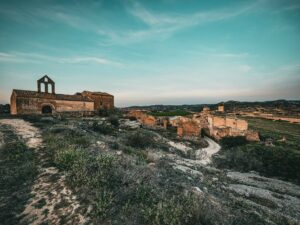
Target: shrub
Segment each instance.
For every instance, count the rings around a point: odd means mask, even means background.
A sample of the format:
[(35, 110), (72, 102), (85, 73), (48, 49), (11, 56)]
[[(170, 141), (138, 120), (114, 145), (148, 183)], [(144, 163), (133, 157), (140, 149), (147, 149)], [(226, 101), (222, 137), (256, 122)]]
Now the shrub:
[(222, 138), (220, 144), (221, 142), (221, 146), (226, 148), (230, 148), (238, 146), (246, 145), (248, 142), (244, 136), (238, 136), (234, 137), (226, 137)]
[(95, 210), (96, 216), (100, 218), (100, 220), (104, 220), (105, 219), (109, 216), (109, 212), (112, 208), (113, 200), (113, 192), (108, 191), (104, 190), (106, 191), (100, 191), (96, 199), (95, 204)]
[(62, 149), (58, 150), (55, 155), (55, 162), (57, 167), (61, 169), (68, 170), (69, 170), (72, 168), (73, 164), (77, 163), (77, 162), (82, 156), (82, 151), (74, 148), (72, 147), (68, 147), (70, 148)]
[(119, 121), (117, 116), (116, 115), (112, 115), (110, 116), (109, 116), (108, 120), (113, 126), (118, 127), (119, 125)]
[(278, 146), (276, 147), (270, 147), (262, 146), (257, 144), (255, 145), (251, 145), (235, 147), (227, 151), (221, 150), (219, 154), (223, 157), (217, 157), (213, 158), (215, 163), (216, 163), (217, 167), (222, 168), (234, 169), (239, 171), (246, 172), (253, 170), (260, 172), (268, 176), (280, 176), (286, 179), (290, 179), (300, 183), (300, 154)]
[(148, 147), (153, 146), (155, 141), (154, 141), (153, 137), (150, 132), (145, 132), (137, 131), (130, 135), (127, 140), (127, 145), (138, 148), (144, 149)]
[(108, 135), (113, 133), (113, 131), (112, 127), (105, 124), (99, 124), (98, 122), (94, 122), (92, 126), (92, 127), (95, 132), (98, 132), (105, 135)]

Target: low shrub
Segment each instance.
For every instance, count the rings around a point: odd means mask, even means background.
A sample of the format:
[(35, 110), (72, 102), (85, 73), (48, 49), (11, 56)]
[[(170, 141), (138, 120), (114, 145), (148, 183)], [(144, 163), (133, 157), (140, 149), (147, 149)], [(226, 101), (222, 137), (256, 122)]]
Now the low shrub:
[(55, 156), (55, 160), (54, 158), (57, 167), (61, 169), (68, 170), (70, 170), (75, 163), (77, 163), (82, 156), (82, 151), (73, 147), (67, 147), (69, 148), (60, 149), (56, 152)]
[(116, 115), (112, 115), (110, 116), (109, 116), (108, 120), (113, 126), (118, 127), (119, 125), (119, 120), (117, 116)]
[(253, 170), (261, 173), (267, 176), (279, 176), (284, 179), (296, 181), (296, 182), (300, 183), (300, 154), (296, 152), (291, 151), (281, 146), (272, 147), (268, 147), (257, 144), (235, 147), (234, 147), (229, 150), (222, 150), (218, 153), (222, 156), (213, 158), (215, 163), (218, 168), (227, 169), (233, 169), (244, 172), (248, 172)]
[(244, 136), (237, 136), (235, 137), (225, 137), (221, 139), (220, 143), (222, 147), (226, 148), (230, 148), (239, 146), (246, 145), (248, 142)]
[(92, 126), (92, 129), (96, 132), (106, 135), (112, 134), (113, 133), (113, 129), (112, 127), (105, 124), (106, 123), (101, 124), (97, 122), (94, 122)]
[(152, 134), (148, 132), (137, 131), (128, 136), (127, 142), (126, 144), (132, 147), (144, 149), (148, 147), (149, 147), (153, 146), (155, 141), (154, 140)]

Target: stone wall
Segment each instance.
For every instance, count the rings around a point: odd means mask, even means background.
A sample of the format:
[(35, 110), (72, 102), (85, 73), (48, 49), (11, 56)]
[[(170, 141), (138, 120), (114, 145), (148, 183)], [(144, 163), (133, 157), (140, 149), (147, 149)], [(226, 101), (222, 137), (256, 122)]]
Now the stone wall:
[(12, 114), (42, 114), (42, 108), (47, 105), (51, 107), (53, 113), (67, 112), (78, 111), (94, 111), (94, 102), (75, 101), (57, 100), (53, 99), (35, 98), (13, 97), (11, 103), (13, 111)]
[(136, 118), (139, 121), (144, 125), (149, 126), (156, 126), (158, 125), (158, 121), (154, 116), (148, 115), (146, 111), (140, 110), (132, 110), (128, 112), (127, 116)]
[(110, 95), (104, 93), (102, 94), (96, 92), (83, 91), (85, 92), (80, 93), (78, 94), (82, 94), (80, 95), (86, 96), (94, 100), (94, 107), (96, 111), (99, 111), (101, 109), (110, 109), (108, 110), (114, 109), (114, 96)]
[(194, 121), (190, 120), (190, 121), (181, 122), (179, 126), (177, 128), (177, 135), (181, 137), (185, 136), (189, 136), (189, 137), (193, 136), (197, 137), (201, 135), (201, 129), (199, 125)]
[(259, 133), (258, 132), (249, 130), (250, 131), (247, 131), (246, 135), (246, 139), (249, 141), (260, 141)]
[(17, 115), (17, 111), (16, 98), (16, 94), (13, 92), (11, 96), (10, 104), (11, 102), (10, 107), (10, 111), (11, 115)]

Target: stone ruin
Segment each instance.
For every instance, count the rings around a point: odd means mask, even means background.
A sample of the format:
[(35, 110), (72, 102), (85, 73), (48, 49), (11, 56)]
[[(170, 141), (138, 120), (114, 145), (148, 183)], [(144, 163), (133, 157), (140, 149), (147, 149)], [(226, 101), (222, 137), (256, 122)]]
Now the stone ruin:
[[(133, 117), (140, 121), (143, 125), (153, 127), (158, 127), (166, 129), (170, 126), (177, 128), (177, 135), (180, 137), (197, 137), (205, 135), (212, 137), (217, 140), (221, 140), (222, 138), (227, 137), (243, 136), (249, 141), (260, 141), (259, 133), (248, 129), (248, 122), (245, 120), (232, 117), (226, 115), (224, 109), (224, 105), (220, 105), (223, 107), (219, 108), (218, 109), (216, 114), (207, 107), (204, 107), (202, 112), (196, 113), (189, 117), (182, 116), (164, 117), (155, 117), (147, 114), (147, 111), (141, 110), (135, 110), (129, 111), (128, 116)], [(219, 113), (221, 108), (222, 114)]]
[(37, 91), (21, 90), (13, 89), (11, 97), (10, 111), (12, 115), (20, 115), (43, 114), (57, 114), (66, 113), (70, 114), (91, 115), (95, 112), (104, 109), (110, 110), (114, 108), (114, 96), (107, 93), (101, 92), (94, 92), (84, 91), (73, 95), (61, 94), (57, 94), (55, 91), (55, 83), (49, 76), (45, 75), (37, 81)]

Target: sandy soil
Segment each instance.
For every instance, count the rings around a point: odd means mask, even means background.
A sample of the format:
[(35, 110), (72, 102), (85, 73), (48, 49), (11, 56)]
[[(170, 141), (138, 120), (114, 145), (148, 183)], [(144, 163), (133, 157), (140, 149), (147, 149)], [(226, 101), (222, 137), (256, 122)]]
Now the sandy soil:
[(28, 201), (24, 211), (20, 216), (22, 217), (22, 222), (26, 224), (40, 224), (44, 223), (53, 224), (85, 224), (86, 219), (78, 210), (80, 205), (72, 191), (65, 185), (65, 177), (61, 175), (56, 168), (47, 166), (45, 154), (43, 150), (43, 142), (41, 134), (38, 128), (34, 127), (32, 124), (21, 119), (4, 119), (0, 121), (0, 125), (9, 125), (12, 129), (26, 144), (29, 148), (33, 148), (38, 154), (39, 174), (32, 188), (31, 193), (34, 197)]

